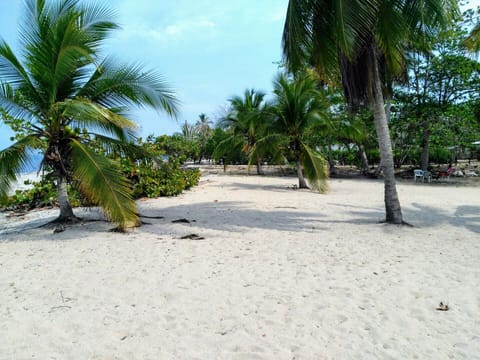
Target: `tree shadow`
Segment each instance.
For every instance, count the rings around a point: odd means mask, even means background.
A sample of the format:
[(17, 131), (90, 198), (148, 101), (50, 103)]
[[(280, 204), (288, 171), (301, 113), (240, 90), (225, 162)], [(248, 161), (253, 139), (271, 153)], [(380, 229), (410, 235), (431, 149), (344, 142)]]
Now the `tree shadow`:
[(443, 224), (448, 224), (456, 227), (468, 229), (470, 231), (476, 233), (480, 233), (480, 206), (462, 205), (458, 206), (454, 211), (452, 216), (451, 211), (446, 210), (418, 203), (412, 203), (412, 207), (404, 207), (406, 218), (416, 219), (414, 226), (427, 227), (434, 227)]
[(231, 191), (242, 190), (263, 190), (279, 192), (295, 191), (310, 192), (312, 190), (304, 189), (299, 190), (295, 187), (298, 185), (298, 178), (292, 178), (293, 180), (291, 185), (270, 185), (243, 183), (234, 182), (227, 185)]
[[(58, 225), (54, 222), (58, 217), (59, 209), (46, 209), (28, 212), (24, 214), (15, 215), (11, 220), (6, 216), (2, 214), (0, 233), (0, 241), (7, 240), (9, 235), (14, 236), (20, 234), (28, 234), (33, 231), (41, 231), (43, 236), (47, 236), (44, 240), (56, 240), (60, 239), (65, 240), (72, 239), (76, 239), (78, 234), (68, 235), (70, 229), (78, 229), (87, 230), (90, 232), (97, 232), (101, 233), (115, 228), (114, 224), (108, 222), (99, 208), (94, 207), (92, 208), (78, 208), (74, 209), (74, 213), (80, 217), (78, 223), (64, 224), (64, 231), (58, 232)], [(103, 223), (104, 225), (98, 227), (97, 223)], [(49, 236), (51, 233), (52, 237)]]
[[(196, 232), (200, 229), (241, 233), (257, 229), (274, 230), (291, 233), (331, 231), (334, 224), (348, 224), (374, 226), (380, 223), (385, 217), (384, 208), (345, 203), (325, 203), (321, 211), (306, 210), (292, 206), (269, 206), (247, 201), (216, 201), (214, 202), (188, 203), (165, 207), (142, 202), (138, 204), (141, 215), (148, 216), (142, 220), (149, 224), (141, 227), (141, 232), (160, 234), (170, 233), (174, 236), (185, 235), (186, 231)], [(404, 217), (407, 221), (412, 221), (415, 227), (434, 227), (444, 224), (466, 229), (475, 233), (480, 233), (480, 206), (462, 205), (451, 211), (418, 203), (403, 207)], [(65, 231), (59, 234), (53, 234), (53, 229), (45, 229), (45, 240), (65, 240), (78, 238), (78, 232), (68, 230), (80, 228), (91, 233), (104, 233), (115, 228), (114, 224), (108, 223), (98, 209), (76, 212), (85, 220), (80, 223), (68, 226)], [(55, 211), (43, 216), (11, 224), (0, 230), (0, 236), (10, 235), (39, 228), (55, 218), (59, 214)], [(292, 191), (287, 188), (276, 186), (266, 186), (271, 191)], [(237, 184), (243, 187), (266, 187), (261, 185)], [(188, 219), (184, 222), (173, 223), (179, 219)], [(160, 216), (164, 218), (147, 218)]]
[[(141, 213), (150, 216), (164, 216), (164, 219), (152, 222), (152, 226), (148, 226), (141, 230), (153, 233), (162, 233), (176, 231), (184, 231), (190, 229), (203, 229), (241, 233), (251, 230), (274, 230), (291, 233), (302, 232), (312, 232), (331, 231), (331, 224), (346, 224), (369, 225), (378, 224), (381, 220), (382, 212), (377, 209), (371, 208), (364, 211), (354, 212), (346, 210), (345, 212), (357, 216), (344, 219), (336, 219), (334, 214), (322, 211), (310, 212), (287, 206), (282, 206), (258, 208), (253, 208), (249, 202), (223, 201), (214, 203), (208, 202), (177, 205), (158, 209), (158, 212), (150, 208), (141, 211)], [(179, 218), (187, 218), (191, 223), (177, 223), (175, 227), (171, 226), (172, 221)]]

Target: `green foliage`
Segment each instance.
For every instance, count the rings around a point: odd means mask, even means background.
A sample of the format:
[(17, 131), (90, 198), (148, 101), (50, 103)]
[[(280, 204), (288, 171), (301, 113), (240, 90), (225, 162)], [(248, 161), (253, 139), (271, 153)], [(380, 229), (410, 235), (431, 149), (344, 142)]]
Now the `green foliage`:
[(452, 151), (442, 146), (432, 146), (430, 149), (430, 157), (431, 161), (437, 164), (441, 164), (450, 163), (452, 160)]
[(193, 186), (197, 185), (200, 178), (200, 173), (198, 169), (182, 169), (181, 165), (185, 160), (191, 150), (187, 141), (178, 135), (169, 136), (165, 135), (157, 137), (149, 136), (145, 143), (139, 143), (142, 147), (150, 156), (141, 160), (125, 158), (121, 160), (122, 166), (122, 170), (130, 181), (133, 187), (133, 195), (135, 198), (146, 197), (172, 196), (177, 195)]
[(40, 182), (33, 182), (25, 181), (25, 185), (32, 185), (32, 188), (28, 190), (18, 190), (12, 195), (0, 202), (0, 206), (15, 209), (20, 209), (29, 210), (37, 208), (52, 206), (56, 205), (57, 192), (55, 187), (52, 182), (43, 180)]
[[(100, 48), (112, 30), (117, 29), (112, 10), (93, 4), (83, 4), (77, 0), (46, 1), (42, 0), (25, 0), (25, 23), (20, 28), (21, 58), (17, 56), (6, 42), (0, 41), (0, 100), (1, 118), (15, 133), (14, 144), (0, 152), (0, 197), (5, 196), (5, 191), (34, 149), (43, 152), (42, 170), (51, 174), (61, 183), (67, 181), (75, 183), (86, 198), (102, 207), (107, 216), (122, 228), (138, 222), (134, 202), (129, 190), (128, 181), (121, 172), (116, 159), (108, 159), (103, 155), (114, 153), (125, 156), (136, 156), (141, 151), (135, 145), (135, 134), (136, 124), (124, 116), (134, 106), (148, 106), (173, 116), (177, 113), (177, 102), (174, 93), (159, 74), (146, 70), (137, 64), (117, 64), (110, 58), (101, 58)], [(72, 217), (70, 204), (61, 196), (62, 203), (60, 218)]]
[(273, 119), (270, 134), (261, 140), (270, 139), (274, 140), (268, 142), (270, 153), (276, 151), (286, 157), (292, 156), (296, 166), (301, 166), (303, 170), (298, 171), (300, 187), (304, 177), (299, 173), (303, 172), (307, 178), (313, 190), (323, 192), (327, 191), (327, 184), (328, 174), (323, 157), (308, 144), (309, 135), (313, 129), (321, 130), (330, 128), (331, 124), (326, 115), (326, 100), (323, 93), (318, 88), (318, 78), (311, 73), (298, 73), (292, 78), (280, 73), (274, 80), (274, 91), (275, 97), (272, 106)]
[[(0, 208), (6, 208), (16, 210), (20, 209), (25, 210), (29, 210), (48, 207), (58, 206), (57, 193), (57, 189), (53, 182), (46, 179), (47, 178), (43, 178), (38, 182), (32, 182), (28, 180), (24, 181), (24, 185), (31, 185), (31, 188), (26, 190), (16, 190), (14, 194), (6, 198), (2, 201), (0, 201)], [(84, 198), (73, 186), (69, 186), (68, 192), (71, 203), (71, 205), (75, 207), (87, 205)]]
[[(269, 123), (270, 117), (268, 104), (264, 100), (265, 96), (264, 92), (251, 89), (245, 89), (243, 96), (235, 96), (230, 99), (230, 109), (226, 116), (222, 119), (221, 124), (225, 129), (228, 135), (227, 137), (218, 142), (213, 154), (216, 159), (223, 158), (228, 162), (236, 158), (249, 157), (251, 162), (260, 164), (269, 153), (258, 151), (252, 153), (252, 150), (259, 139), (265, 136)], [(257, 166), (257, 172), (260, 173), (260, 168)]]
[(209, 139), (206, 145), (205, 152), (206, 156), (216, 161), (217, 162), (220, 160), (221, 156), (215, 154), (215, 150), (222, 141), (226, 140), (229, 136), (229, 135), (223, 128), (217, 127), (213, 130), (213, 132), (212, 136)]
[(155, 138), (152, 134), (147, 139), (147, 143), (143, 146), (147, 146), (149, 153), (158, 156), (164, 155), (176, 159), (178, 162), (183, 163), (188, 160), (193, 160), (199, 157), (200, 150), (199, 145), (196, 141), (188, 139), (180, 135), (176, 134), (171, 136), (163, 135)]
[[(480, 89), (480, 64), (468, 54), (464, 46), (464, 39), (467, 33), (463, 27), (467, 24), (461, 19), (444, 29), (436, 30), (434, 39), (428, 44), (433, 51), (410, 51), (408, 58), (408, 80), (395, 88), (394, 97), (395, 104), (392, 112), (391, 127), (397, 165), (404, 163), (419, 163), (422, 156), (422, 150), (429, 153), (430, 162), (442, 162), (449, 157), (447, 147), (456, 146), (465, 146), (478, 139), (480, 135), (480, 129), (476, 120), (477, 106), (477, 101)], [(428, 167), (425, 162), (421, 167)], [(468, 22), (468, 16), (468, 12), (465, 18)]]
[[(149, 157), (122, 157), (118, 154), (112, 153), (107, 156), (101, 146), (94, 147), (96, 152), (88, 152), (89, 156), (97, 159), (94, 163), (102, 163), (102, 170), (92, 174), (103, 174), (108, 171), (108, 166), (118, 166), (114, 163), (120, 164), (121, 179), (126, 179), (122, 186), (128, 186), (122, 191), (127, 191), (135, 199), (143, 197), (152, 198), (162, 196), (174, 196), (198, 184), (201, 172), (197, 169), (182, 169), (180, 158), (185, 158), (184, 148), (178, 146), (178, 138), (174, 136), (168, 136), (164, 135), (156, 138), (149, 136), (146, 142), (139, 141), (139, 146), (143, 153), (148, 153)], [(57, 190), (51, 177), (45, 176), (41, 181), (32, 183), (32, 188), (28, 190), (18, 191), (14, 194), (0, 201), (0, 207), (29, 210), (35, 208), (58, 205), (57, 196)], [(79, 206), (100, 205), (101, 198), (95, 199), (90, 196), (85, 196), (80, 182), (74, 181), (67, 187), (71, 206)], [(79, 171), (87, 172), (87, 175), (79, 175), (79, 177), (88, 175), (89, 170), (79, 166)], [(112, 191), (98, 187), (98, 192)], [(116, 191), (120, 190), (121, 186), (115, 186)], [(98, 161), (98, 158), (103, 158), (102, 162)], [(118, 192), (111, 196), (119, 196)], [(174, 152), (169, 153), (165, 149)], [(168, 161), (163, 159), (169, 157)], [(107, 166), (104, 162), (111, 164)], [(121, 224), (121, 219), (117, 222)]]
[[(139, 166), (132, 166), (124, 165), (123, 169), (126, 176), (131, 182), (133, 191), (133, 197), (137, 199), (144, 197), (153, 198), (163, 196), (175, 196), (192, 187), (197, 185), (200, 179), (200, 172), (197, 168), (191, 169), (181, 169), (178, 162), (164, 162), (156, 168), (152, 167), (153, 164), (143, 164)], [(36, 208), (40, 208), (58, 206), (57, 191), (56, 187), (53, 182), (44, 179), (39, 182), (26, 182), (26, 185), (32, 185), (32, 188), (27, 190), (18, 190), (12, 195), (0, 201), (0, 208), (31, 210)], [(68, 190), (70, 202), (73, 207), (94, 205), (91, 201), (86, 199), (73, 185), (69, 185)]]
[(200, 171), (197, 169), (180, 169), (178, 161), (169, 161), (153, 167), (147, 164), (143, 164), (134, 168), (130, 173), (130, 179), (133, 184), (133, 193), (135, 198), (147, 197), (152, 198), (163, 196), (175, 196), (192, 187), (198, 184), (200, 177)]

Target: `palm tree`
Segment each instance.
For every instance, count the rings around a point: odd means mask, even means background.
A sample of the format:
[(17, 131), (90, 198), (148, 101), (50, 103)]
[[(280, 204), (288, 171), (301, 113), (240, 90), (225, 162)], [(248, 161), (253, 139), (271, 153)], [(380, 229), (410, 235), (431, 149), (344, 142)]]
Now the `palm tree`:
[[(262, 137), (267, 125), (267, 106), (264, 101), (265, 93), (251, 89), (246, 89), (243, 97), (235, 96), (230, 99), (230, 110), (222, 121), (222, 125), (226, 127), (231, 133), (230, 137), (219, 143), (215, 151), (215, 157), (219, 157), (227, 153), (234, 151), (240, 151), (248, 156), (259, 138)], [(257, 152), (254, 161), (257, 167), (257, 174), (261, 174), (261, 163), (264, 154)]]
[(200, 146), (200, 159), (199, 163), (201, 163), (202, 159), (205, 155), (207, 142), (212, 135), (213, 131), (211, 127), (212, 121), (208, 119), (207, 115), (204, 113), (199, 114), (199, 119), (195, 125)]
[(188, 123), (186, 119), (183, 124), (181, 126), (181, 135), (185, 141), (190, 142), (194, 142), (197, 137), (198, 134), (195, 126), (189, 123)]
[(257, 143), (252, 154), (261, 149), (265, 152), (273, 153), (277, 151), (276, 157), (290, 153), (295, 161), (299, 184), (299, 188), (308, 188), (305, 176), (313, 189), (324, 193), (328, 188), (327, 184), (328, 172), (326, 162), (320, 154), (310, 147), (307, 140), (310, 131), (314, 126), (327, 123), (324, 113), (325, 103), (322, 94), (317, 88), (317, 81), (313, 76), (306, 74), (299, 74), (296, 78), (292, 79), (283, 74), (279, 74), (273, 82), (275, 99), (272, 105), (273, 121), (267, 134), (261, 139)]
[[(40, 167), (56, 179), (60, 209), (59, 221), (72, 221), (76, 219), (69, 203), (66, 184), (72, 183), (91, 201), (102, 207), (106, 215), (122, 229), (140, 223), (128, 180), (122, 175), (118, 163), (103, 155), (115, 152), (123, 155), (139, 153), (139, 147), (134, 145), (136, 124), (127, 118), (126, 114), (130, 105), (146, 105), (175, 116), (177, 103), (173, 93), (156, 73), (146, 71), (136, 64), (119, 66), (110, 58), (101, 59), (99, 55), (100, 47), (110, 32), (119, 26), (111, 20), (115, 14), (103, 7), (92, 5), (80, 5), (78, 0), (63, 0), (49, 5), (43, 0), (27, 0), (25, 22), (20, 35), (23, 59), (18, 58), (7, 43), (0, 41), (0, 106), (10, 118), (17, 119), (17, 141), (0, 152), (0, 196), (6, 196), (7, 189), (28, 160), (31, 150), (42, 151), (43, 157)], [(94, 150), (102, 148), (102, 154)]]
[(385, 108), (384, 92), (390, 80), (403, 69), (405, 52), (412, 38), (424, 39), (426, 34), (439, 25), (446, 23), (450, 14), (458, 12), (456, 0), (406, 0), (402, 1), (388, 0), (290, 0), (283, 35), (283, 49), (289, 68), (295, 70), (307, 63), (313, 64), (323, 78), (328, 81), (336, 80), (340, 75), (346, 98), (353, 108), (364, 101), (368, 101), (374, 115), (374, 122), (377, 134), (384, 174), (386, 221), (398, 224), (404, 223), (395, 181), (393, 155)]

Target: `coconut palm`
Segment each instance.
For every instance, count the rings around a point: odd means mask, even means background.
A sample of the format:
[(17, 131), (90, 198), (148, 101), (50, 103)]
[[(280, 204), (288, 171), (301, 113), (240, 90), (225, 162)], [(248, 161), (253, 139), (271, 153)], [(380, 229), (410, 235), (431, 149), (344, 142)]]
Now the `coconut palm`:
[[(243, 97), (239, 96), (235, 96), (230, 99), (230, 109), (221, 122), (224, 127), (231, 132), (231, 135), (226, 139), (218, 144), (214, 156), (218, 158), (230, 152), (236, 151), (240, 151), (249, 156), (253, 147), (266, 129), (268, 117), (267, 106), (264, 101), (265, 93), (251, 89), (246, 89)], [(261, 164), (264, 154), (258, 151), (255, 154), (254, 162), (257, 167), (257, 174), (261, 174)]]
[(189, 142), (193, 142), (198, 136), (198, 129), (193, 125), (189, 123), (188, 123), (186, 119), (183, 124), (181, 126), (181, 135), (184, 139), (185, 141)]
[[(43, 0), (27, 0), (25, 21), (20, 34), (23, 58), (17, 57), (7, 43), (0, 41), (0, 104), (9, 118), (16, 120), (17, 142), (0, 152), (0, 196), (6, 196), (7, 189), (28, 160), (32, 150), (42, 151), (44, 157), (39, 167), (50, 174), (56, 180), (60, 210), (59, 221), (67, 221), (75, 219), (67, 194), (67, 183), (73, 183), (86, 198), (102, 207), (108, 217), (122, 229), (138, 223), (138, 217), (129, 182), (122, 174), (118, 164), (104, 155), (113, 152), (124, 155), (138, 153), (140, 149), (134, 145), (136, 124), (127, 118), (127, 112), (131, 105), (146, 105), (173, 115), (176, 113), (176, 101), (173, 93), (158, 74), (145, 71), (140, 65), (117, 65), (111, 57), (102, 59), (99, 55), (100, 48), (111, 31), (119, 27), (112, 20), (115, 14), (105, 7), (93, 5), (80, 5), (79, 0), (64, 0), (48, 4)], [(103, 153), (93, 150), (100, 148)]]
[(289, 0), (283, 35), (283, 51), (289, 68), (295, 70), (307, 63), (312, 63), (326, 81), (336, 80), (340, 75), (347, 100), (354, 107), (363, 101), (368, 101), (374, 115), (374, 120), (383, 166), (385, 193), (386, 222), (399, 224), (404, 222), (395, 182), (393, 157), (384, 100), (384, 90), (389, 79), (402, 70), (404, 63), (404, 54), (412, 38), (421, 39), (433, 29), (447, 21), (450, 15), (458, 12), (456, 0), (406, 0), (402, 1), (390, 0)]
[(212, 128), (209, 126), (213, 124), (209, 119), (205, 113), (201, 113), (198, 120), (195, 125), (200, 146), (200, 163), (205, 155), (207, 143), (211, 136), (212, 136), (213, 132)]
[(308, 144), (309, 131), (315, 127), (320, 128), (321, 124), (328, 126), (328, 122), (324, 114), (325, 106), (324, 97), (317, 87), (318, 83), (315, 77), (307, 74), (300, 74), (293, 78), (280, 73), (275, 79), (273, 85), (275, 98), (272, 104), (271, 111), (273, 115), (273, 120), (266, 135), (261, 139), (259, 139), (252, 152), (252, 156), (259, 150), (272, 153), (277, 158), (281, 155), (291, 154), (295, 162), (299, 183), (299, 188), (308, 188), (306, 178), (313, 189), (322, 192), (327, 191), (328, 170), (324, 158)]

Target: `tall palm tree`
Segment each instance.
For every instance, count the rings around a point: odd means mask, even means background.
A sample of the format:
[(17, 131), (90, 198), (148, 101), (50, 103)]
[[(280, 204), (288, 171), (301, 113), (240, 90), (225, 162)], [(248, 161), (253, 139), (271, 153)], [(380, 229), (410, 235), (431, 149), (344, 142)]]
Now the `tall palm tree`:
[(213, 132), (212, 128), (209, 126), (213, 124), (209, 119), (205, 113), (201, 113), (198, 120), (195, 125), (197, 132), (199, 142), (200, 146), (200, 163), (205, 155), (207, 143), (211, 136), (212, 136)]
[(321, 124), (329, 123), (324, 115), (325, 105), (323, 95), (317, 88), (318, 82), (313, 76), (306, 74), (299, 74), (294, 78), (290, 78), (283, 74), (279, 74), (275, 79), (273, 84), (275, 97), (271, 109), (273, 120), (266, 135), (258, 141), (252, 154), (261, 149), (265, 152), (269, 152), (279, 156), (289, 153), (294, 157), (299, 183), (299, 188), (308, 188), (306, 178), (313, 189), (322, 192), (327, 191), (328, 170), (324, 158), (307, 143), (309, 131), (315, 127), (319, 128)]
[(290, 68), (296, 69), (307, 63), (313, 64), (325, 80), (336, 80), (340, 75), (346, 99), (354, 107), (363, 101), (368, 101), (374, 115), (374, 121), (381, 155), (384, 174), (386, 221), (398, 224), (404, 223), (395, 181), (392, 149), (385, 108), (384, 89), (388, 89), (388, 81), (402, 70), (404, 63), (404, 55), (413, 38), (422, 38), (434, 28), (447, 22), (449, 15), (458, 11), (456, 0), (289, 0), (283, 35), (283, 48), (285, 57)]
[(6, 191), (28, 159), (32, 149), (44, 153), (40, 167), (56, 179), (60, 209), (59, 221), (75, 220), (67, 195), (66, 183), (74, 183), (87, 198), (102, 207), (108, 217), (122, 228), (138, 224), (138, 217), (129, 182), (122, 174), (117, 163), (94, 150), (100, 146), (104, 153), (116, 152), (125, 155), (139, 152), (139, 148), (134, 145), (136, 124), (127, 118), (127, 112), (131, 105), (147, 105), (174, 116), (177, 104), (173, 93), (158, 74), (146, 71), (137, 65), (118, 65), (109, 57), (102, 59), (99, 55), (100, 47), (111, 31), (119, 27), (112, 20), (115, 14), (105, 7), (93, 5), (80, 5), (79, 0), (63, 0), (48, 4), (43, 0), (27, 0), (25, 21), (20, 34), (23, 59), (17, 57), (7, 43), (0, 41), (0, 105), (9, 117), (17, 120), (17, 141), (0, 152), (0, 196), (6, 196)]
[[(267, 106), (264, 101), (265, 93), (251, 89), (246, 89), (243, 97), (239, 96), (235, 96), (230, 99), (230, 110), (222, 121), (222, 125), (232, 133), (227, 139), (219, 143), (215, 151), (215, 158), (234, 150), (239, 150), (248, 156), (259, 138), (262, 137), (267, 125)], [(264, 153), (256, 152), (254, 161), (257, 167), (257, 174), (261, 174), (261, 164)]]
[(193, 125), (189, 123), (188, 123), (186, 119), (183, 124), (181, 126), (181, 135), (183, 139), (189, 142), (194, 142), (197, 137), (197, 128)]

